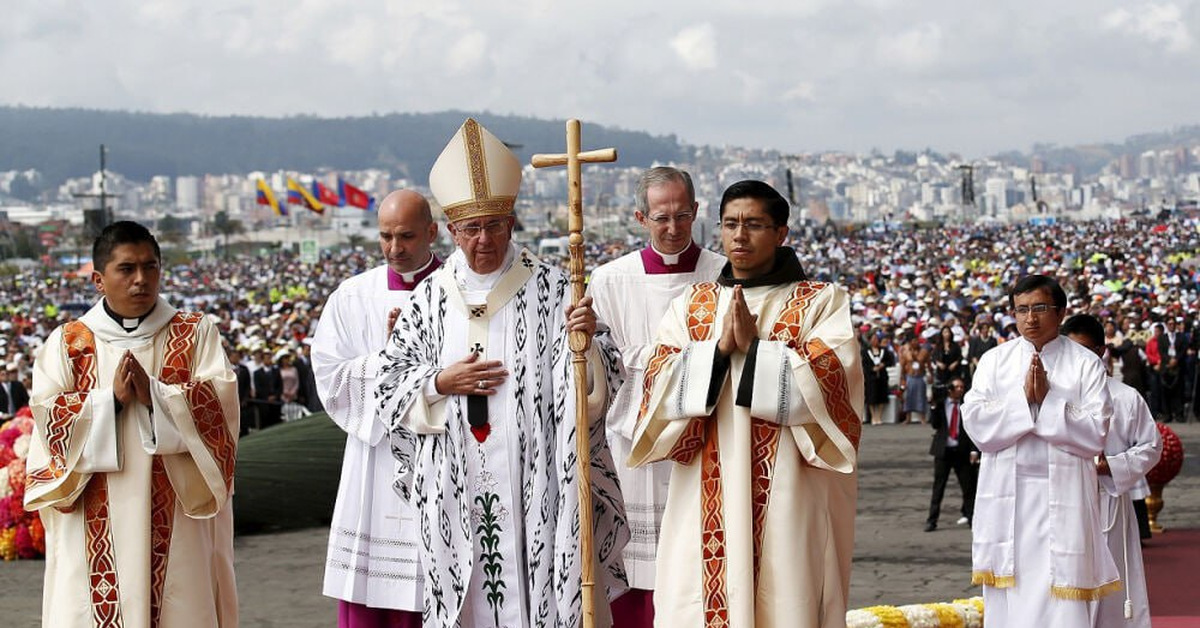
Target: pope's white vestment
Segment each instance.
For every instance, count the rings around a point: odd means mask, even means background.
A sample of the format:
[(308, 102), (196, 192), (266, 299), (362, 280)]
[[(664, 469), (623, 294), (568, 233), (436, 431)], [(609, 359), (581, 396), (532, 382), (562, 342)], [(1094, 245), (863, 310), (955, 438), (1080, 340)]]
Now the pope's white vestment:
[[(597, 268), (592, 274), (588, 287), (599, 320), (610, 330), (613, 341), (621, 355), (621, 385), (606, 417), (608, 441), (617, 466), (631, 537), (624, 551), (624, 561), (631, 589), (654, 590), (655, 562), (660, 526), (666, 503), (671, 467), (669, 462), (654, 463), (636, 468), (625, 465), (631, 450), (633, 434), (642, 400), (644, 369), (661, 321), (671, 301), (694, 283), (715, 280), (726, 261), (724, 257), (693, 244), (700, 251), (695, 264), (685, 271), (648, 273), (643, 258), (646, 252), (635, 251)], [(652, 255), (667, 262), (656, 270), (666, 270), (678, 264), (680, 255), (663, 256), (651, 251)]]
[[(161, 297), (149, 315), (130, 333), (106, 313), (102, 300), (79, 319), (53, 330), (36, 359), (31, 407), (36, 424), (27, 464), (25, 507), (39, 510), (46, 532), (46, 557), (42, 625), (58, 628), (86, 627), (237, 626), (238, 615), (233, 563), (231, 499), (238, 430), (239, 408), (235, 376), (224, 353), (217, 330), (202, 314), (177, 311)], [(151, 379), (151, 409), (133, 401), (118, 412), (112, 380), (124, 352), (131, 351)]]
[[(830, 283), (792, 280), (743, 289), (750, 312), (758, 316), (758, 340), (748, 353), (735, 352), (724, 363), (715, 352), (733, 290), (715, 283), (698, 284), (673, 301), (659, 331), (654, 352), (647, 363), (642, 415), (636, 428), (630, 464), (673, 460), (668, 500), (660, 538), (654, 601), (656, 626), (675, 628), (738, 626), (805, 628), (840, 628), (845, 625), (857, 495), (857, 447), (861, 431), (863, 391), (858, 344), (851, 325), (849, 298), (844, 290)], [(792, 252), (781, 248), (780, 260), (790, 256), (796, 278), (803, 278)]]
[(990, 626), (1094, 626), (1098, 599), (1121, 588), (1119, 577), (1101, 528), (1097, 476), (1094, 459), (1103, 450), (1112, 409), (1104, 366), (1097, 356), (1069, 339), (1058, 337), (1044, 345), (1040, 354), (1051, 388), (1040, 406), (1028, 404), (1023, 388), (1035, 347), (1022, 337), (998, 346), (983, 354), (962, 408), (964, 425), (982, 454), (973, 525), (973, 582), (984, 585), (985, 623)]
[[(561, 272), (510, 246), (504, 265), (494, 273), (482, 276), (470, 270), (461, 249), (416, 289), (389, 342), (378, 395), (383, 414), (391, 422), (390, 441), (398, 465), (396, 487), (416, 507), (423, 552), (425, 627), (476, 626), (515, 628), (580, 626), (582, 608), (575, 433), (575, 394), (564, 317), (570, 287)], [(609, 341), (599, 334), (593, 341), (590, 364), (592, 391), (589, 401), (595, 567), (597, 626), (607, 626), (605, 595), (616, 595), (625, 586), (620, 554), (628, 538), (616, 475), (604, 437), (602, 416), (617, 381), (616, 357)], [(484, 360), (500, 360), (509, 374), (493, 396), (439, 395), (434, 380), (438, 372), (474, 351)], [(470, 418), (487, 420), (473, 429)]]
[[(1124, 595), (1110, 595), (1101, 599), (1097, 627), (1150, 628), (1151, 624), (1139, 530), (1132, 500), (1146, 497), (1150, 493), (1144, 476), (1158, 461), (1161, 455), (1162, 439), (1146, 402), (1137, 390), (1110, 377), (1108, 386), (1113, 406), (1113, 416), (1103, 450), (1110, 470), (1110, 475), (1100, 475), (1100, 504), (1101, 522), (1108, 540), (1109, 547), (1124, 585)], [(1124, 608), (1128, 598), (1131, 617), (1126, 620)]]
[(388, 268), (385, 264), (346, 280), (328, 297), (312, 343), (312, 362), (320, 398), (331, 419), (347, 433), (337, 499), (334, 509), (327, 553), (323, 594), (331, 597), (375, 608), (421, 611), (422, 580), (419, 559), (419, 538), (414, 511), (392, 488), (397, 468), (386, 437), (388, 426), (375, 401), (375, 391), (383, 361), (380, 354), (388, 339), (387, 319), (392, 307), (405, 308), (413, 292), (405, 290), (389, 290)]

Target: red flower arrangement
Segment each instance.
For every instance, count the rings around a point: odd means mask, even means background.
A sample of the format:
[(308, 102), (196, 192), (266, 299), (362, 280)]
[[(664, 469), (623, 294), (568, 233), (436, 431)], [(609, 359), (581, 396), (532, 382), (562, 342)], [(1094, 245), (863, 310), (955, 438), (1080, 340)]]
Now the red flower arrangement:
[(1181, 440), (1168, 426), (1162, 423), (1156, 423), (1163, 441), (1162, 454), (1159, 461), (1146, 475), (1147, 482), (1152, 485), (1166, 485), (1180, 472), (1183, 462), (1184, 452)]
[(37, 512), (25, 512), (23, 504), (25, 489), (25, 463), (34, 422), (27, 408), (20, 411), (16, 417), (0, 426), (0, 558), (6, 560), (29, 559), (45, 556), (45, 532)]

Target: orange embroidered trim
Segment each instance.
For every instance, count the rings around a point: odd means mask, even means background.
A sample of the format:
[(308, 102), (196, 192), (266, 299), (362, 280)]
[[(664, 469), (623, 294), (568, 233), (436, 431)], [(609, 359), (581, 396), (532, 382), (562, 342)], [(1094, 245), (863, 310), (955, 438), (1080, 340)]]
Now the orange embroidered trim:
[(760, 419), (752, 419), (751, 432), (751, 500), (755, 582), (757, 586), (766, 518), (772, 487), (773, 471), (779, 444), (780, 426)]
[(30, 471), (26, 478), (26, 489), (33, 488), (36, 484), (56, 481), (66, 474), (66, 459), (70, 443), (71, 432), (75, 419), (81, 411), (96, 381), (96, 366), (94, 334), (85, 324), (77, 320), (66, 324), (63, 331), (63, 344), (75, 379), (74, 391), (61, 393), (55, 397), (49, 410), (46, 438), (49, 458), (48, 466)]
[(811, 304), (812, 299), (828, 284), (820, 282), (805, 281), (797, 283), (787, 304), (777, 319), (768, 337), (773, 340), (782, 341), (794, 350), (798, 350), (798, 344), (803, 334), (803, 327), (805, 320), (805, 313)]
[(675, 446), (667, 453), (665, 458), (684, 465), (690, 465), (705, 445), (705, 425), (707, 421), (698, 419), (689, 419), (685, 428), (684, 432), (676, 442)]
[(844, 369), (837, 355), (821, 339), (813, 339), (805, 344), (801, 353), (808, 361), (823, 393), (826, 406), (837, 427), (849, 440), (856, 451), (858, 450), (862, 428), (861, 420), (855, 412), (850, 397)]
[(173, 527), (175, 507), (175, 493), (166, 472), (161, 456), (154, 456), (152, 460), (151, 520), (150, 595), (150, 618), (152, 627), (160, 625), (160, 620)]
[(804, 281), (797, 284), (787, 305), (773, 326), (770, 338), (784, 342), (803, 356), (810, 364), (825, 398), (825, 404), (838, 428), (850, 441), (856, 452), (859, 446), (862, 428), (860, 419), (854, 410), (850, 398), (844, 370), (836, 354), (820, 339), (815, 339), (802, 344), (803, 328), (806, 312), (809, 308), (812, 300), (827, 284), (822, 282)]
[(114, 551), (111, 528), (107, 482), (107, 474), (97, 473), (91, 477), (83, 495), (85, 513), (86, 553), (88, 557), (93, 623), (96, 628), (118, 628), (123, 625), (119, 598), (118, 576), (115, 568)]
[(723, 515), (723, 491), (717, 421), (705, 421), (707, 436), (703, 452), (701, 475), (702, 559), (705, 627), (724, 628), (729, 626), (729, 609), (727, 591), (727, 565), (725, 533)]
[(220, 400), (210, 382), (197, 383), (191, 381), (193, 356), (196, 342), (196, 330), (203, 314), (191, 312), (177, 312), (170, 323), (160, 380), (167, 384), (180, 386), (188, 401), (198, 433), (221, 470), (227, 490), (232, 484), (236, 453), (236, 442), (229, 432)]
[(694, 284), (691, 299), (689, 303), (687, 317), (687, 325), (691, 339), (695, 341), (709, 340), (715, 321), (719, 294), (717, 284), (712, 282)]

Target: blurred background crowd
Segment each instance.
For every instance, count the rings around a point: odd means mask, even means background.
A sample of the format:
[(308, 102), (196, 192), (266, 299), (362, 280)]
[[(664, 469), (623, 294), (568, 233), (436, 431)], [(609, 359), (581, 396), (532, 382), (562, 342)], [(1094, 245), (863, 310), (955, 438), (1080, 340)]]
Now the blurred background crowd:
[[(958, 375), (968, 382), (978, 357), (989, 348), (1016, 336), (1015, 321), (1010, 314), (1005, 290), (1024, 273), (1055, 275), (1069, 296), (1069, 314), (1086, 312), (1097, 316), (1106, 326), (1113, 373), (1144, 394), (1158, 420), (1186, 420), (1196, 415), (1197, 352), (1200, 347), (1200, 218), (1177, 215), (1097, 222), (920, 229), (862, 230), (851, 233), (810, 228), (795, 232), (790, 241), (810, 278), (841, 283), (852, 294), (854, 323), (860, 333), (870, 393), (872, 379), (884, 400), (868, 400), (877, 421), (894, 422), (904, 408), (897, 396), (908, 382), (923, 381), (930, 401), (943, 393), (949, 380)], [(320, 409), (308, 362), (308, 343), (328, 294), (344, 279), (381, 263), (377, 247), (368, 244), (355, 250), (326, 251), (315, 264), (302, 263), (292, 251), (227, 259), (205, 259), (165, 268), (162, 294), (177, 307), (205, 312), (219, 325), (242, 380), (245, 431)], [(87, 273), (37, 268), (22, 270), (5, 267), (0, 282), (0, 373), (31, 388), (33, 354), (52, 328), (83, 313), (98, 298)], [(643, 245), (637, 241), (591, 241), (588, 245), (588, 267), (594, 267)]]

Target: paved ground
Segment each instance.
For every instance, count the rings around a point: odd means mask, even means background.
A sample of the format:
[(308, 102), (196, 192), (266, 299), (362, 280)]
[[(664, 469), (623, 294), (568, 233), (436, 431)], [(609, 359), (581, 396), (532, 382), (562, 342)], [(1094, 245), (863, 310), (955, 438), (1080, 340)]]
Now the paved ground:
[[(856, 532), (857, 536), (851, 592), (851, 607), (947, 600), (978, 594), (969, 583), (970, 529), (954, 525), (961, 497), (952, 479), (943, 508), (942, 524), (935, 533), (923, 533), (932, 479), (932, 460), (927, 454), (931, 431), (925, 426), (888, 425), (866, 426), (861, 452), (860, 496)], [(336, 625), (334, 602), (319, 595), (327, 531), (314, 530), (240, 537), (236, 540), (237, 570), (243, 626), (257, 628), (323, 628)], [(1174, 425), (1189, 455), (1181, 475), (1167, 488), (1160, 522), (1167, 528), (1200, 528), (1200, 424)], [(0, 624), (15, 628), (38, 625), (43, 567), (41, 561), (22, 561), (0, 564)]]

